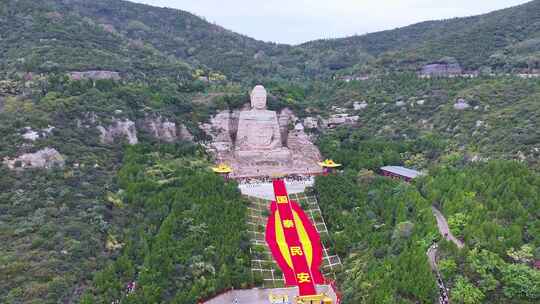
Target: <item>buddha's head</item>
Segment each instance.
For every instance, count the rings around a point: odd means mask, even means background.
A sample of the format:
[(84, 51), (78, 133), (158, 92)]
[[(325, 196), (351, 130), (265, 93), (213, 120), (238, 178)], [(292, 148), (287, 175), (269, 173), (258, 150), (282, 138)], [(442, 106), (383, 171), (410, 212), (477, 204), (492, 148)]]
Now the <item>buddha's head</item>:
[(260, 110), (266, 109), (267, 93), (265, 89), (262, 85), (258, 85), (252, 90), (251, 95), (251, 106), (253, 109)]

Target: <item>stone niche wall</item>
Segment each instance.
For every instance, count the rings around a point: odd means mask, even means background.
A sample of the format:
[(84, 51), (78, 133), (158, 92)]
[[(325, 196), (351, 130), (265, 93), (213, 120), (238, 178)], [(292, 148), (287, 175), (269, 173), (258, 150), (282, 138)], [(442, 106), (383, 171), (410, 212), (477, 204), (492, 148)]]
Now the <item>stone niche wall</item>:
[[(267, 175), (274, 173), (287, 174), (309, 174), (320, 173), (320, 169), (317, 162), (321, 160), (320, 153), (309, 137), (304, 132), (304, 128), (298, 119), (290, 109), (286, 108), (277, 113), (279, 131), (281, 136), (282, 146), (290, 151), (291, 159), (285, 163), (279, 159), (262, 159), (254, 163), (238, 158), (234, 153), (236, 145), (240, 112), (249, 110), (248, 106), (243, 108), (244, 109), (232, 111), (225, 110), (218, 113), (214, 116), (206, 123), (200, 124), (200, 128), (212, 139), (204, 145), (215, 157), (217, 162), (225, 162), (232, 166), (234, 171), (233, 176), (237, 177)], [(298, 128), (294, 128), (290, 130), (290, 126), (299, 126)], [(250, 132), (258, 132), (255, 130), (250, 130)]]

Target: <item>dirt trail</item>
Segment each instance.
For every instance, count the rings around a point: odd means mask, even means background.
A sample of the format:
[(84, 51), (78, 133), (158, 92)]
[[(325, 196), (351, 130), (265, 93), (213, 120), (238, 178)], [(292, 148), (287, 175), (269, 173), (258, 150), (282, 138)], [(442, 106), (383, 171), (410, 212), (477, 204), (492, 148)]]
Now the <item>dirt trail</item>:
[(437, 225), (440, 233), (445, 239), (453, 242), (460, 249), (464, 247), (464, 243), (453, 235), (450, 230), (446, 219), (442, 213), (434, 206), (432, 206), (432, 211), (437, 221)]

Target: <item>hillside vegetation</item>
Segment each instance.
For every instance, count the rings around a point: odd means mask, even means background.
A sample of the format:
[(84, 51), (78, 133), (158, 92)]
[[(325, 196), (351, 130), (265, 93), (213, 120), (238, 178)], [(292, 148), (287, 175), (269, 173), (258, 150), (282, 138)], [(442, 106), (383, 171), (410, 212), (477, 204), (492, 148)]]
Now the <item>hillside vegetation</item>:
[[(358, 123), (350, 126), (305, 128), (325, 156), (345, 165), (342, 175), (318, 178), (315, 187), (334, 245), (345, 266), (338, 281), (346, 303), (433, 303), (438, 295), (435, 278), (424, 254), (432, 242), (439, 242), (440, 268), (454, 303), (535, 303), (539, 301), (538, 272), (531, 267), (533, 260), (540, 260), (538, 171), (540, 163), (540, 80), (485, 73), (476, 78), (419, 78), (415, 73), (422, 65), (450, 55), (466, 68), (511, 73), (538, 70), (540, 1), (475, 17), (423, 23), (390, 31), (340, 39), (315, 41), (295, 46), (267, 43), (237, 34), (184, 11), (159, 8), (117, 0), (7, 0), (0, 3), (0, 242), (0, 295), (0, 303), (141, 303), (191, 303), (229, 288), (244, 288), (256, 283), (249, 270), (250, 251), (245, 228), (246, 205), (233, 182), (225, 182), (209, 171), (212, 159), (203, 148), (209, 137), (198, 127), (218, 111), (238, 109), (248, 101), (248, 90), (260, 82), (268, 89), (270, 110), (292, 109), (300, 119), (309, 117), (319, 122), (336, 114), (358, 116)], [(52, 147), (62, 156), (62, 167), (23, 169), (20, 159), (9, 169), (7, 160)], [(430, 173), (411, 185), (376, 176), (376, 170), (382, 165), (403, 165)], [(430, 206), (437, 205), (449, 219), (451, 231), (465, 242), (464, 250), (440, 240)], [(144, 126), (158, 119), (194, 136), (178, 136), (168, 143)], [(119, 122), (131, 123), (138, 140), (129, 144), (129, 136), (117, 134), (108, 142), (101, 131)], [(76, 80), (68, 72), (95, 70), (119, 71), (119, 78)], [(332, 76), (370, 75), (368, 80), (344, 82)], [(139, 285), (128, 297), (126, 287), (132, 281)]]
[[(532, 263), (540, 257), (539, 235), (540, 221), (538, 210), (540, 206), (540, 175), (521, 164), (511, 161), (493, 161), (486, 163), (466, 163), (459, 154), (446, 154), (444, 143), (431, 140), (384, 140), (373, 138), (349, 141), (359, 136), (353, 132), (340, 138), (351, 143), (341, 147), (330, 144), (337, 134), (325, 135), (322, 146), (327, 156), (345, 160), (344, 174), (317, 178), (316, 186), (324, 216), (327, 221), (338, 252), (344, 259), (344, 271), (340, 277), (346, 303), (432, 303), (437, 298), (435, 283), (427, 262), (426, 251), (433, 242), (439, 242), (439, 268), (450, 291), (451, 301), (458, 303), (536, 303), (540, 298), (540, 272), (532, 267)], [(411, 165), (410, 153), (421, 151), (434, 158), (422, 158), (430, 163), (429, 174), (417, 180), (411, 185), (375, 175), (374, 171), (382, 165)], [(458, 249), (453, 243), (441, 241), (431, 213), (431, 205), (437, 206), (447, 216), (451, 232), (466, 243), (464, 249)]]
[[(226, 183), (208, 169), (209, 164), (197, 157), (196, 150), (178, 146), (141, 146), (126, 151), (124, 164), (118, 173), (120, 190), (117, 194), (118, 203), (112, 208), (127, 215), (120, 227), (119, 236), (125, 243), (122, 253), (116, 260), (94, 276), (94, 288), (88, 289), (82, 299), (82, 303), (109, 303), (117, 299), (125, 303), (191, 303), (230, 287), (246, 288), (252, 280), (249, 268), (249, 243), (246, 224), (247, 202), (242, 199), (235, 183)], [(139, 286), (140, 292), (127, 296), (125, 290), (126, 283), (135, 281)]]
[(540, 68), (540, 50), (538, 43), (540, 28), (540, 1), (532, 1), (522, 5), (482, 15), (464, 18), (456, 18), (439, 21), (428, 21), (401, 28), (358, 36), (338, 39), (309, 42), (301, 46), (314, 50), (321, 49), (332, 49), (335, 53), (345, 57), (352, 51), (353, 55), (359, 49), (378, 59), (377, 65), (385, 69), (407, 68), (412, 70), (417, 69), (419, 65), (439, 60), (445, 57), (454, 57), (465, 69), (474, 70), (484, 67), (501, 68)]
[(156, 73), (179, 77), (178, 72), (187, 68), (185, 64), (221, 73), (236, 81), (248, 81), (252, 79), (290, 79), (327, 78), (337, 73), (363, 73), (378, 74), (387, 71), (416, 71), (424, 64), (446, 58), (454, 58), (466, 69), (490, 68), (499, 71), (540, 69), (539, 31), (540, 27), (540, 1), (536, 0), (523, 5), (479, 16), (421, 23), (402, 28), (353, 37), (315, 41), (296, 46), (283, 45), (263, 42), (232, 32), (185, 11), (154, 7), (118, 0), (99, 0), (95, 1), (73, 0), (16, 1), (11, 0), (0, 3), (0, 25), (2, 42), (0, 49), (2, 70), (15, 71), (35, 71), (94, 69), (111, 69), (132, 74), (137, 77), (151, 76)]

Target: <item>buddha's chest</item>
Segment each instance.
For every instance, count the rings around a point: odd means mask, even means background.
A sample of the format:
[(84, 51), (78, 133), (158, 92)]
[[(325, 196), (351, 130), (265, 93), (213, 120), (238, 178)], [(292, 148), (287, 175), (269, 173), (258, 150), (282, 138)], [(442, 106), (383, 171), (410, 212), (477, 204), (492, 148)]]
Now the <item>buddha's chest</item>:
[(244, 143), (248, 143), (254, 145), (261, 145), (270, 144), (273, 140), (275, 131), (279, 129), (277, 118), (274, 112), (268, 111), (255, 111), (251, 112), (247, 112), (240, 114), (239, 121), (237, 138), (241, 139)]
[(273, 124), (269, 122), (253, 121), (246, 121), (242, 124), (239, 124), (238, 137), (246, 139), (251, 142), (256, 142), (261, 143), (266, 142), (270, 142), (274, 134), (275, 129)]
[(264, 132), (268, 129), (268, 132), (272, 132), (275, 127), (278, 126), (277, 116), (276, 116), (275, 112), (269, 111), (252, 111), (248, 112), (245, 112), (240, 115), (239, 119), (238, 132), (246, 131), (243, 129), (256, 129), (250, 131), (259, 131)]

